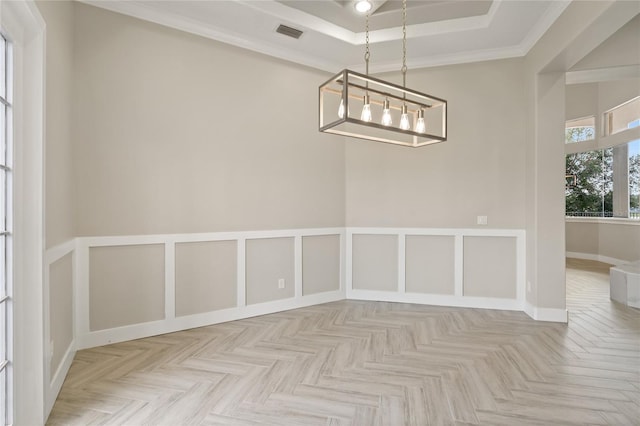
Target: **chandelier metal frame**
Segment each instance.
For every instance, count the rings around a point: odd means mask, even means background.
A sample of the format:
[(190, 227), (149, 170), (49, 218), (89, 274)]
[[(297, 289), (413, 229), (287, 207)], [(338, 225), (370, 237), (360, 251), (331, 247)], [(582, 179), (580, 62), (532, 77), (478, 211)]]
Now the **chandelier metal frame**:
[(411, 147), (418, 147), (447, 141), (447, 101), (406, 87), (406, 0), (403, 0), (403, 21), (402, 86), (384, 80), (369, 76), (370, 51), (369, 46), (369, 13), (366, 17), (366, 47), (364, 56), (366, 73), (362, 74), (345, 68), (319, 87), (319, 131), (351, 137)]

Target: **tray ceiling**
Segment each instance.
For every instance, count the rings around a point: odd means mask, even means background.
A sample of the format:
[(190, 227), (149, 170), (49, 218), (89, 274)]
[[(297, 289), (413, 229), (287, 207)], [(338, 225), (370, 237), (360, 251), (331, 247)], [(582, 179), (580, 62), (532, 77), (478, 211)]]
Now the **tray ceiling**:
[[(362, 71), (363, 67), (365, 17), (355, 11), (353, 0), (238, 0), (234, 1), (150, 0), (82, 0), (89, 4), (301, 64), (333, 72), (346, 68)], [(565, 9), (570, 1), (556, 0), (409, 0), (407, 8), (408, 64), (411, 68), (524, 56), (528, 51)], [(399, 70), (401, 61), (401, 0), (373, 0), (374, 10), (370, 19), (371, 72)], [(298, 40), (279, 34), (274, 30), (281, 24), (304, 31)]]

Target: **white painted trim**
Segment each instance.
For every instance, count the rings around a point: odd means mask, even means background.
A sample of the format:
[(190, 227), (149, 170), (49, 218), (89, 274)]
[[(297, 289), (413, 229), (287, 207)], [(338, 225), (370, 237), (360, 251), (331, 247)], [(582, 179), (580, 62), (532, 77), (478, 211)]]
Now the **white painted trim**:
[(568, 313), (567, 309), (549, 308), (545, 308), (537, 307), (532, 305), (527, 301), (524, 308), (525, 313), (535, 320), (540, 321), (568, 323)]
[(333, 72), (344, 67), (334, 61), (321, 60), (312, 53), (293, 52), (285, 49), (281, 46), (258, 39), (249, 38), (242, 34), (224, 29), (214, 27), (183, 17), (176, 16), (170, 13), (155, 10), (142, 4), (129, 1), (80, 0), (81, 2), (104, 9), (130, 16), (167, 27), (197, 35), (248, 50), (322, 70)]
[(566, 73), (566, 84), (569, 85), (576, 84), (593, 83), (609, 81), (613, 81), (640, 77), (640, 65), (634, 64), (635, 65), (630, 65), (575, 71), (570, 71)]
[(346, 279), (345, 283), (346, 287), (345, 289), (346, 299), (351, 299), (353, 290), (353, 266), (352, 262), (353, 256), (353, 235), (349, 229), (350, 228), (346, 228), (345, 239), (345, 261)]
[(516, 241), (517, 248), (516, 249), (517, 256), (516, 261), (516, 271), (517, 276), (516, 293), (516, 299), (522, 302), (523, 304), (526, 303), (526, 282), (527, 278), (526, 273), (526, 234), (524, 231), (522, 235), (517, 238)]
[[(218, 41), (263, 54), (333, 73), (345, 67), (339, 60), (321, 59), (311, 53), (294, 50), (250, 36), (156, 9), (136, 2), (119, 1), (79, 0), (84, 3)], [(561, 14), (570, 2), (566, 0), (555, 1), (546, 11), (544, 15), (526, 35), (520, 43), (505, 47), (471, 50), (452, 54), (434, 55), (415, 57), (407, 64), (411, 69), (501, 59), (525, 56), (528, 52)], [(279, 18), (286, 23), (295, 24), (345, 43), (349, 46), (363, 45), (365, 41), (364, 33), (349, 30), (297, 9), (270, 0), (268, 1), (240, 1), (244, 6), (259, 10), (263, 13)], [(409, 37), (413, 39), (486, 29), (490, 27), (499, 9), (505, 2), (501, 0), (495, 0), (486, 14), (407, 26)], [(372, 44), (399, 40), (402, 34), (398, 27), (371, 31), (370, 37)], [(370, 71), (374, 73), (396, 71), (399, 66), (399, 61), (391, 61), (386, 63), (374, 62)], [(356, 63), (357, 67), (348, 66), (352, 69), (360, 69), (362, 63)]]
[(614, 265), (619, 265), (630, 262), (627, 260), (623, 260), (605, 256), (597, 254), (586, 253), (574, 252), (566, 252), (565, 255), (568, 258), (580, 259), (597, 261)]
[(250, 239), (273, 238), (305, 236), (337, 235), (344, 231), (344, 228), (309, 228), (307, 229), (269, 230), (227, 232), (214, 232), (183, 234), (163, 234), (141, 235), (112, 236), (90, 237), (77, 237), (81, 240), (89, 247), (114, 246), (164, 244), (168, 241), (178, 243), (223, 241), (238, 240), (239, 238)]
[(237, 264), (237, 307), (241, 308), (246, 306), (246, 238), (237, 238), (237, 256), (236, 260)]
[(50, 265), (54, 263), (75, 250), (76, 242), (74, 238), (70, 240), (50, 248), (46, 250), (45, 255), (45, 264)]
[[(80, 237), (76, 239), (76, 252), (78, 263), (75, 269), (77, 274), (75, 298), (76, 304), (76, 339), (79, 348), (83, 348), (166, 333), (259, 315), (307, 306), (328, 301), (341, 300), (345, 298), (344, 285), (341, 278), (341, 290), (305, 296), (301, 293), (303, 289), (302, 274), (302, 237), (308, 236), (339, 235), (343, 241), (344, 228), (313, 228), (306, 229), (176, 234), (97, 237)], [(165, 245), (165, 318), (162, 320), (105, 330), (90, 331), (89, 284), (90, 273), (89, 254), (91, 248), (150, 244), (155, 245)], [(175, 244), (185, 242), (206, 242), (208, 241), (236, 241), (237, 247), (236, 258), (237, 286), (237, 307), (190, 316), (176, 317), (175, 312)], [(253, 239), (282, 238), (294, 238), (295, 294), (293, 298), (275, 301), (257, 305), (246, 305), (246, 240)], [(340, 267), (343, 271), (345, 259), (341, 246)]]
[(7, 382), (6, 386), (7, 420), (9, 424), (43, 424), (47, 416), (45, 398), (48, 379), (44, 377), (46, 359), (43, 341), (45, 336), (44, 325), (45, 270), (44, 253), (44, 159), (46, 60), (46, 25), (34, 1), (1, 1), (0, 6), (0, 24), (4, 34), (11, 40), (13, 56), (10, 72), (13, 77), (13, 121), (7, 124), (12, 127), (11, 137), (13, 141), (13, 168), (9, 196), (13, 198), (12, 209), (7, 218), (14, 232), (7, 238), (13, 245), (7, 252), (7, 259), (11, 264), (8, 269), (10, 282), (8, 295), (10, 299), (6, 302), (8, 339), (6, 349), (10, 363), (6, 369)]
[(303, 294), (303, 281), (302, 270), (303, 266), (302, 249), (303, 251), (302, 242), (302, 236), (298, 235), (294, 237), (294, 297), (298, 299), (302, 298)]
[(339, 235), (339, 241), (340, 241), (339, 245), (341, 254), (340, 259), (339, 271), (340, 275), (339, 289), (346, 299), (346, 276), (347, 272), (346, 241), (346, 233), (343, 228), (343, 231)]
[[(255, 231), (104, 237), (82, 237), (76, 239), (75, 254), (77, 261), (75, 268), (77, 274), (76, 287), (76, 334), (75, 341), (79, 349), (198, 327), (322, 303), (346, 299), (387, 301), (394, 302), (509, 310), (525, 310), (524, 298), (526, 281), (525, 266), (525, 231), (520, 229), (460, 228), (396, 228), (349, 227)], [(193, 315), (177, 317), (171, 315), (170, 308), (166, 319), (104, 330), (89, 331), (89, 250), (93, 247), (118, 246), (149, 244), (164, 244), (166, 263), (175, 263), (175, 248), (173, 255), (171, 249), (176, 242), (216, 241), (231, 240), (237, 241), (237, 307)], [(517, 296), (513, 299), (467, 297), (463, 296), (463, 245), (465, 236), (516, 237), (517, 263)], [(295, 287), (295, 297), (258, 304), (246, 305), (246, 239), (294, 237)], [(455, 237), (456, 291), (454, 295), (406, 293), (405, 275), (406, 235), (442, 235)], [(352, 289), (353, 234), (394, 235), (398, 236), (398, 253), (399, 279), (398, 290), (391, 292)], [(304, 296), (303, 292), (302, 271), (302, 237), (319, 235), (340, 235), (340, 290)], [(165, 266), (165, 285), (173, 289), (165, 289), (167, 306), (171, 303), (175, 304), (175, 266)], [(554, 313), (540, 310), (537, 314), (540, 318), (557, 317)], [(62, 251), (57, 248), (51, 255)]]
[[(77, 274), (76, 263), (76, 240), (72, 239), (46, 250), (44, 257), (45, 261), (44, 272), (43, 305), (44, 329), (43, 347), (45, 348), (45, 359), (44, 370), (45, 392), (44, 398), (45, 410), (45, 415), (48, 415), (52, 409), (72, 362), (76, 352), (75, 347), (76, 325), (76, 302), (77, 298), (76, 291)], [(51, 338), (51, 325), (50, 321), (51, 305), (51, 300), (50, 296), (51, 292), (50, 271), (52, 265), (68, 255), (71, 255), (72, 281), (72, 340), (66, 350), (64, 355), (53, 376), (51, 374), (52, 365)]]
[(398, 245), (398, 293), (402, 294), (406, 293), (406, 234), (400, 232), (397, 239)]
[(626, 218), (604, 217), (574, 217), (569, 216), (565, 217), (565, 223), (581, 223), (604, 224), (623, 225), (627, 225), (640, 226), (640, 220), (636, 219)]
[(175, 281), (175, 274), (176, 270), (175, 259), (175, 242), (170, 241), (165, 244), (165, 253), (164, 257), (165, 273), (165, 319), (173, 319), (176, 315), (175, 310), (176, 304)]
[(506, 237), (511, 237), (524, 238), (526, 232), (521, 229), (508, 229), (482, 228), (391, 228), (393, 227), (386, 228), (382, 227), (378, 228), (370, 227), (347, 227), (347, 232), (353, 235), (365, 234), (372, 235), (394, 235), (401, 234), (410, 235), (443, 236), (454, 236), (458, 235), (467, 236), (483, 236)]
[(533, 46), (537, 43), (569, 5), (572, 0), (556, 0), (551, 3), (550, 7), (546, 10), (544, 15), (529, 32), (522, 42), (519, 45), (523, 51), (522, 56), (525, 56)]
[(173, 319), (156, 321), (104, 330), (90, 332), (80, 337), (77, 345), (78, 349), (82, 349), (162, 334), (247, 318), (294, 309), (341, 300), (345, 298), (344, 291), (332, 291), (294, 298), (290, 298), (269, 302), (249, 305), (187, 316), (177, 317)]
[[(511, 310), (524, 310), (526, 283), (526, 233), (522, 229), (460, 228), (387, 228), (359, 227), (347, 227), (346, 231), (347, 251), (347, 266), (349, 273), (347, 277), (347, 299), (368, 300), (466, 307)], [(455, 240), (454, 251), (454, 295), (411, 293), (406, 293), (406, 287), (399, 283), (397, 291), (380, 291), (357, 289), (352, 288), (352, 243), (353, 235), (394, 235), (398, 237), (398, 265), (400, 269), (398, 276), (402, 278), (404, 284), (406, 261), (406, 236), (423, 236), (427, 235), (444, 236), (453, 236)], [(473, 297), (464, 296), (463, 284), (464, 280), (464, 240), (465, 236), (507, 237), (516, 239), (516, 299)]]
[[(68, 347), (54, 375), (51, 379), (50, 384), (47, 390), (45, 399), (45, 405), (46, 413), (50, 413), (52, 409), (73, 361), (76, 352), (75, 345), (75, 340), (73, 340)], [(51, 376), (46, 376), (47, 378)]]
[(407, 293), (401, 294), (396, 292), (388, 291), (366, 290), (352, 289), (350, 300), (358, 300), (379, 301), (444, 306), (486, 309), (509, 310), (523, 311), (523, 303), (515, 299), (509, 299), (477, 297), (460, 297), (452, 295), (413, 293)]
[(454, 295), (457, 297), (462, 297), (464, 293), (464, 266), (463, 262), (464, 252), (464, 236), (459, 234), (454, 235)]
[(74, 281), (75, 297), (74, 301), (76, 318), (75, 325), (75, 335), (77, 339), (90, 331), (90, 314), (89, 310), (90, 302), (89, 288), (90, 272), (90, 268), (89, 247), (84, 239), (76, 238), (76, 258), (77, 262), (75, 266), (76, 278)]

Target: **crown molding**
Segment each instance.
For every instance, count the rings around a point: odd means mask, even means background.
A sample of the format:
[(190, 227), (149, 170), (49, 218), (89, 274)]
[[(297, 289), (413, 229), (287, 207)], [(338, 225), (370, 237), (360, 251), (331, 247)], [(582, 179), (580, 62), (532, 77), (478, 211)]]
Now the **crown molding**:
[(159, 11), (137, 3), (114, 1), (88, 0), (76, 0), (82, 3), (164, 26), (200, 36), (276, 58), (296, 63), (317, 69), (331, 72), (342, 67), (338, 62), (321, 60), (316, 56), (290, 52), (285, 50), (280, 46), (268, 43), (263, 40), (255, 40), (238, 33), (234, 33), (227, 30), (223, 31), (185, 17), (178, 17), (172, 14)]
[[(317, 69), (330, 72), (345, 68), (357, 70), (363, 67), (360, 63), (351, 65), (320, 57), (312, 51), (308, 53), (285, 48), (281, 45), (268, 42), (263, 39), (209, 25), (192, 19), (156, 9), (137, 2), (93, 0), (77, 0), (83, 3), (214, 40), (280, 59)], [(520, 57), (526, 55), (531, 48), (548, 29), (569, 4), (571, 0), (559, 0), (551, 5), (542, 18), (520, 43), (502, 48), (473, 50), (449, 54), (412, 57), (409, 61), (409, 68), (421, 68)], [(306, 13), (274, 1), (250, 2), (243, 0), (237, 2), (264, 13), (274, 16), (353, 45), (364, 44), (364, 33), (355, 33)], [(410, 38), (415, 38), (488, 28), (500, 7), (505, 4), (504, 0), (495, 0), (490, 9), (486, 15), (409, 26)], [(402, 36), (395, 28), (369, 32), (372, 43), (398, 39)], [(372, 64), (369, 71), (375, 73), (393, 71), (400, 68), (400, 60)]]

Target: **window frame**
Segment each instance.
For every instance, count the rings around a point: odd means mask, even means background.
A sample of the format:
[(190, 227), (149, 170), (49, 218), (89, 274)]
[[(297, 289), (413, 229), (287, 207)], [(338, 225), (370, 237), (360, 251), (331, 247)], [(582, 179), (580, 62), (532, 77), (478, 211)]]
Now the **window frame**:
[(3, 125), (0, 128), (0, 183), (0, 245), (0, 255), (0, 319), (0, 421), (4, 424), (11, 424), (13, 415), (12, 411), (13, 403), (13, 332), (13, 273), (12, 266), (13, 252), (12, 248), (13, 204), (13, 151), (13, 74), (13, 49), (11, 41), (6, 35), (0, 32), (0, 64), (4, 78), (0, 85), (0, 112)]
[[(596, 115), (589, 115), (585, 116), (567, 120), (565, 122), (565, 145), (570, 145), (583, 143), (592, 141), (596, 140), (597, 127), (596, 126)], [(588, 139), (579, 140), (573, 141), (567, 141), (566, 135), (568, 129), (573, 129), (576, 128), (592, 128), (593, 130), (592, 137)], [(580, 122), (586, 120), (591, 120), (593, 124), (592, 126), (571, 126), (570, 123), (575, 123)]]
[[(623, 108), (629, 104), (636, 102), (640, 102), (640, 95), (632, 98), (607, 110), (603, 112), (602, 116), (603, 128), (603, 136), (607, 137), (618, 134), (624, 132), (633, 128), (634, 127), (625, 127), (618, 130), (612, 132), (613, 122), (613, 113), (617, 110)], [(630, 123), (640, 120), (640, 114), (629, 122)]]
[[(565, 168), (565, 219), (569, 222), (595, 222), (602, 223), (625, 224), (635, 224), (640, 225), (640, 217), (632, 217), (630, 206), (627, 213), (628, 217), (600, 216), (591, 216), (587, 215), (583, 216), (575, 216), (567, 215), (566, 202), (566, 189), (571, 185), (570, 180), (577, 181), (578, 175), (569, 174)], [(630, 145), (638, 140), (632, 140), (620, 144), (608, 147), (596, 147), (575, 152), (565, 152), (565, 159), (570, 155), (600, 151), (604, 152), (609, 149), (613, 149), (617, 146)], [(632, 194), (630, 190), (628, 203), (631, 204), (631, 198)], [(627, 172), (627, 182), (629, 181), (630, 167)], [(612, 170), (612, 179), (615, 179), (615, 175)], [(632, 158), (629, 154), (627, 162)]]

